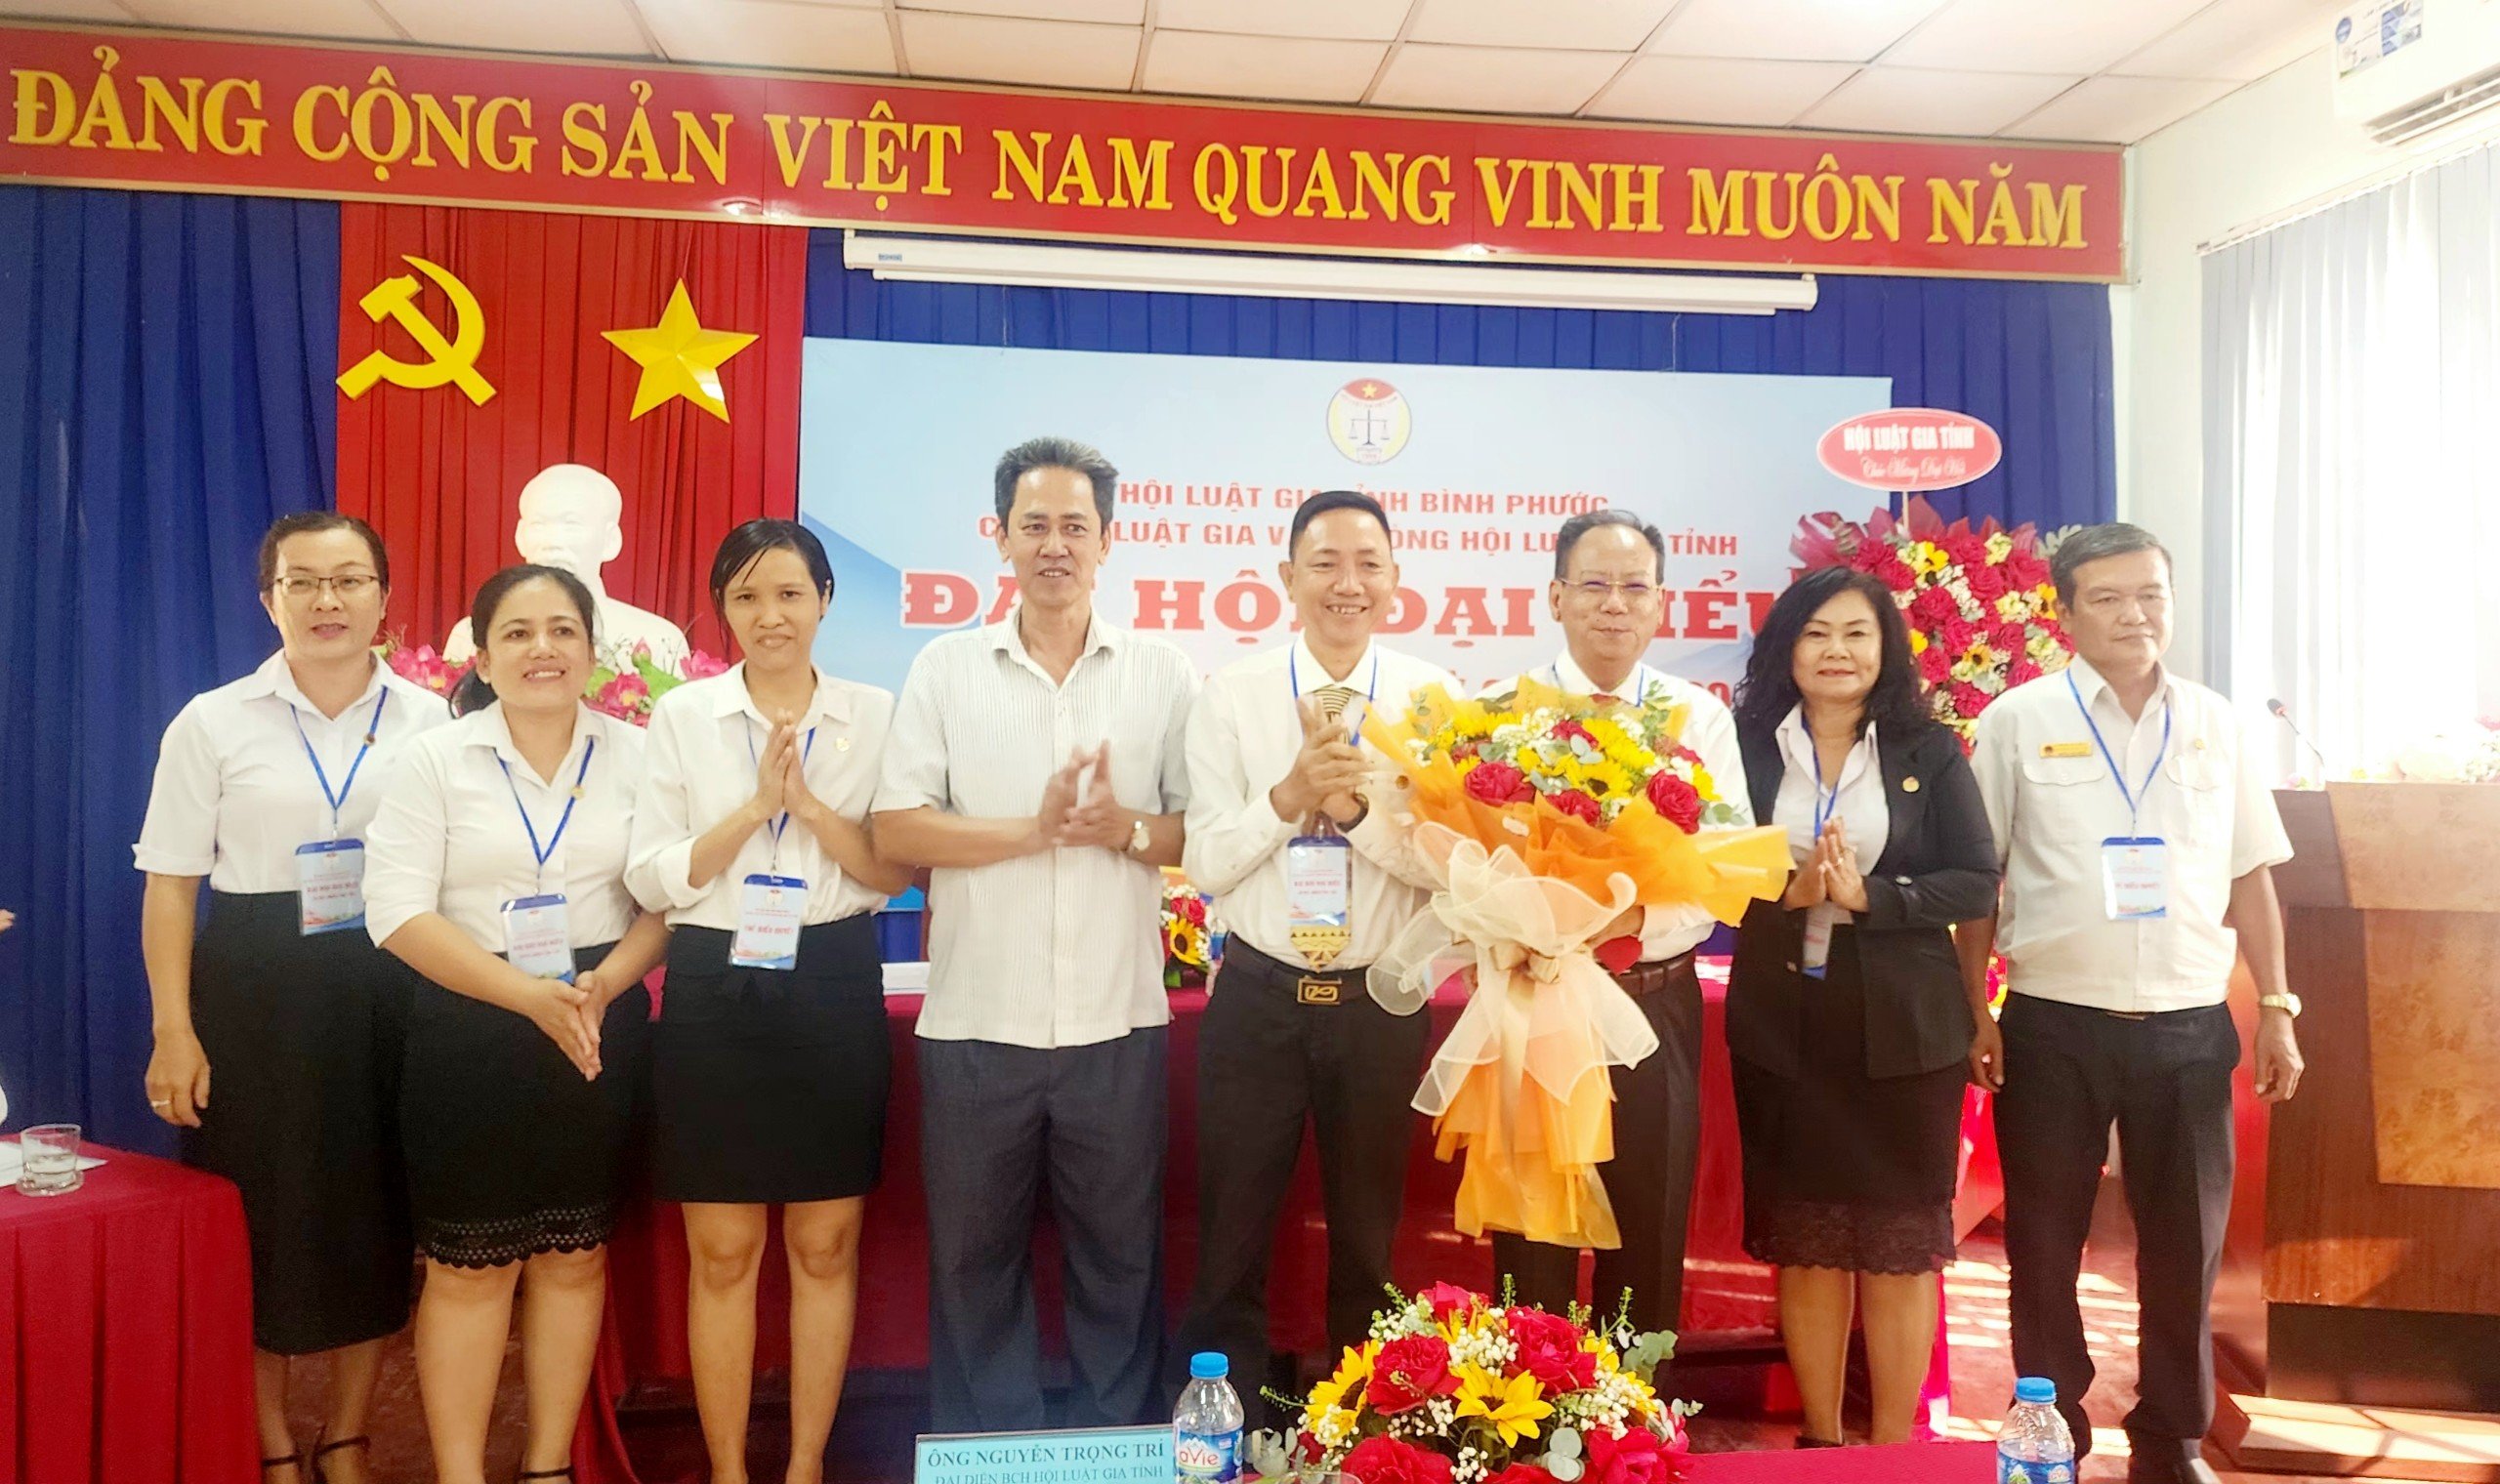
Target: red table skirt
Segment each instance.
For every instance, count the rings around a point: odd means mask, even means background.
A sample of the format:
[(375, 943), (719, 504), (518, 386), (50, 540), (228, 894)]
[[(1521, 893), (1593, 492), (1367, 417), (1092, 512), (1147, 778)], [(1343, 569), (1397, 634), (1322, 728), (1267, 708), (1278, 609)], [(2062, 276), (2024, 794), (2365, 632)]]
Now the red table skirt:
[[(913, 1030), (922, 997), (897, 994), (887, 999), (895, 1064), (881, 1183), (869, 1200), (862, 1239), (859, 1310), (852, 1363), (854, 1369), (923, 1369), (928, 1359), (927, 1222), (920, 1173), (920, 1099)], [(1768, 1328), (1775, 1323), (1775, 1275), (1743, 1254), (1740, 1155), (1725, 1029), (1725, 965), (1705, 962), (1702, 1140), (1689, 1226), (1683, 1331), (1697, 1332)], [(583, 1484), (629, 1475), (616, 1466), (612, 1421), (601, 1403), (639, 1380), (684, 1380), (690, 1375), (686, 1330), (687, 1254), (682, 1223), (674, 1207), (646, 1204), (625, 1213), (610, 1249), (611, 1323), (603, 1343), (602, 1372), (575, 1455)], [(1405, 1209), (1395, 1254), (1395, 1273), (1410, 1291), (1440, 1279), (1489, 1291), (1493, 1276), (1490, 1243), (1456, 1232), (1451, 1222), (1460, 1167), (1435, 1160), (1429, 1122), (1418, 1117), (1410, 1152)], [(1194, 991), (1172, 996), (1170, 1150), (1165, 1195), (1167, 1300), (1177, 1323), (1195, 1266), (1198, 1127), (1194, 1096), (1197, 1035), (1207, 997)], [(1326, 1239), (1315, 1158), (1302, 1159), (1284, 1211), (1270, 1282), (1271, 1337), (1279, 1351), (1318, 1352), (1323, 1348)], [(776, 1239), (762, 1260), (756, 1362), (761, 1369), (787, 1365), (787, 1269)], [(1046, 1344), (1058, 1345), (1061, 1312), (1058, 1255), (1046, 1225), (1034, 1252), (1037, 1305)], [(1995, 1205), (1994, 1144), (1989, 1140), (1966, 1182), (1978, 1204), (1962, 1230)], [(1445, 1035), (1465, 1001), (1453, 988), (1433, 1002), (1434, 1046)], [(1939, 1406), (1946, 1390), (1941, 1332), (1929, 1390)], [(1966, 1152), (1988, 1121), (1966, 1116)]]
[(239, 1195), (229, 1182), (161, 1160), (97, 1148), (108, 1163), (88, 1172), (81, 1191), (38, 1199), (0, 1189), (0, 1484), (252, 1484), (260, 1477), (254, 1411), (250, 1261)]
[(1915, 1443), (1883, 1447), (1707, 1454), (1690, 1456), (1685, 1477), (1687, 1484), (1980, 1484), (1994, 1478), (1994, 1448), (1991, 1443)]

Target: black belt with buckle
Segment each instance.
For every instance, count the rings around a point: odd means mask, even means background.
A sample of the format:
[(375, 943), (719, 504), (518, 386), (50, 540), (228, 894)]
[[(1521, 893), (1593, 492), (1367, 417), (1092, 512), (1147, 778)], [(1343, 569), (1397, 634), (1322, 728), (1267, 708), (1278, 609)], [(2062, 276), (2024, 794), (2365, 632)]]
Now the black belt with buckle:
[(1361, 992), (1359, 985), (1350, 985), (1349, 980), (1359, 980), (1367, 971), (1366, 966), (1319, 971), (1304, 966), (1291, 965), (1265, 954), (1236, 935), (1227, 940), (1225, 959), (1225, 976), (1238, 969), (1247, 969), (1255, 976), (1281, 986), (1291, 984), (1298, 1005), (1331, 1008), (1345, 1003)]
[(1671, 959), (1639, 963), (1613, 976), (1626, 993), (1636, 998), (1642, 998), (1665, 992), (1680, 972), (1691, 969), (1695, 951), (1688, 950)]

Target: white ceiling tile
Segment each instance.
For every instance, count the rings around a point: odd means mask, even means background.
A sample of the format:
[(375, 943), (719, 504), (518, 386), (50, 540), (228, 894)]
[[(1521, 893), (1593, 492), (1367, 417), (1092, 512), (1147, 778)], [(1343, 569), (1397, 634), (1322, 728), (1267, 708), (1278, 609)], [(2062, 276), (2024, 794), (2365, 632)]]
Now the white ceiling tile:
[(2133, 144), (2233, 91), (2239, 84), (2228, 80), (2150, 78), (2105, 74), (2086, 79), (2003, 132), (2025, 139)]
[(45, 21), (98, 21), (128, 24), (137, 19), (131, 10), (111, 0), (0, 0), (0, 15)]
[(1406, 36), (1412, 41), (1468, 45), (1621, 52), (1637, 49), (1673, 7), (1673, 0), (1418, 0), (1422, 8)]
[(644, 56), (649, 54), (649, 43), (636, 23), (625, 0), (535, 0), (521, 6), (506, 0), (374, 0), (417, 42), (428, 45), (596, 56)]
[(2077, 76), (1947, 71), (1879, 66), (1866, 68), (1798, 119), (1800, 127), (1855, 131), (1985, 137), (2001, 131), (2079, 81)]
[(1408, 43), (1397, 48), (1369, 102), (1379, 105), (1486, 112), (1563, 114), (1575, 113), (1621, 65), (1621, 57), (1608, 53), (1478, 48)]
[(1146, 0), (896, 0), (902, 10), (922, 10), (1048, 21), (1062, 21), (1138, 25), (1145, 20)]
[(798, 69), (890, 74), (897, 70), (887, 17), (883, 11), (826, 5), (782, 3), (778, 0), (634, 0), (671, 60), (691, 62), (719, 62)]
[(1125, 91), (1130, 87), (1143, 31), (1138, 27), (966, 16), (914, 11), (901, 15), (905, 51), (912, 76)]
[(164, 26), (245, 31), (322, 38), (389, 41), (401, 39), (396, 29), (363, 0), (124, 0), (127, 9), (145, 22)]
[(1854, 62), (1871, 61), (1943, 4), (1945, 0), (1687, 0), (1648, 48), (1654, 52), (1688, 56)]
[(1589, 116), (1748, 127), (1783, 127), (1856, 72), (1855, 63), (1820, 62), (1764, 62), (1730, 59), (1649, 56), (1637, 59), (1587, 109)]
[(1881, 57), (1888, 65), (2021, 72), (2088, 74), (2100, 71), (2178, 23), (2199, 0), (1952, 0)]
[(1396, 36), (1412, 0), (1159, 0), (1157, 24), (1161, 27), (1242, 34), (1260, 34), (1346, 40), (1388, 41)]
[(2114, 69), (2129, 75), (2220, 78), (2251, 82), (2331, 43), (2335, 20), (2346, 7), (2340, 0), (2217, 0), (2139, 51), (2121, 60)]
[(1148, 92), (1346, 103), (1358, 103), (1388, 50), (1385, 43), (1227, 35), (1159, 27), (1149, 41), (1142, 85)]

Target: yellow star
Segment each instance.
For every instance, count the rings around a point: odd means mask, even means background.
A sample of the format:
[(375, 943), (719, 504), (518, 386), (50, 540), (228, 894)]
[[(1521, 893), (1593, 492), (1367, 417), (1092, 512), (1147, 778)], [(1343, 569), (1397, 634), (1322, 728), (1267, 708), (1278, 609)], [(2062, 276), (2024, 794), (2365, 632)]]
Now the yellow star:
[(756, 334), (704, 329), (698, 322), (683, 278), (675, 286), (658, 325), (646, 329), (604, 331), (603, 335), (643, 368), (630, 417), (636, 419), (681, 394), (725, 422), (729, 420), (718, 367), (759, 338)]

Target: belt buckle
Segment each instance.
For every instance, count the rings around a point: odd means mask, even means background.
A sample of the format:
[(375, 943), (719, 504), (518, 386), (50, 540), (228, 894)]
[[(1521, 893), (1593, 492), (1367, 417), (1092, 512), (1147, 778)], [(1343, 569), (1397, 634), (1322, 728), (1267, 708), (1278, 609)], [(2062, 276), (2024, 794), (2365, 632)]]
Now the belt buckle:
[(1335, 979), (1305, 975), (1297, 978), (1297, 1001), (1299, 1005), (1332, 1007), (1341, 1004), (1341, 984)]

